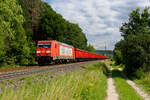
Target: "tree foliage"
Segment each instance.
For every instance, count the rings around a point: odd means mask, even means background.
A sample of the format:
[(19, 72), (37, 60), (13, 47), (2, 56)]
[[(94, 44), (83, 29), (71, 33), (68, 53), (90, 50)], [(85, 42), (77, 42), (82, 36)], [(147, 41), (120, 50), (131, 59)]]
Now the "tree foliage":
[(39, 24), (41, 11), (41, 0), (29, 0), (31, 1), (27, 0), (18, 0), (18, 1), (21, 6), (23, 10), (23, 14), (26, 21), (24, 22), (24, 26), (28, 39), (32, 40), (30, 39), (33, 39), (30, 37), (33, 37), (33, 33), (38, 31)]
[(142, 12), (143, 13), (140, 13), (140, 9), (138, 7), (137, 9), (132, 11), (129, 15), (129, 22), (125, 23), (124, 22), (120, 29), (121, 33), (122, 31), (121, 35), (125, 38), (129, 35), (133, 35), (144, 34), (150, 34), (150, 21), (149, 8), (145, 8)]
[(41, 17), (39, 26), (38, 30), (39, 28), (38, 32), (34, 33), (34, 40), (48, 40), (52, 39), (50, 40), (55, 40), (67, 43), (81, 49), (86, 49), (87, 45), (87, 40), (83, 32), (82, 33), (82, 29), (76, 24), (73, 24), (66, 20), (59, 14), (56, 13), (51, 7), (51, 6), (44, 2), (42, 2), (41, 14), (40, 18)]
[(93, 47), (94, 46), (90, 44), (88, 45), (86, 50), (91, 52), (96, 53), (96, 49)]
[(0, 33), (1, 43), (0, 41), (1, 46), (0, 50), (1, 62), (5, 62), (4, 61), (8, 64), (19, 63), (27, 63), (27, 58), (29, 54), (29, 50), (27, 40), (26, 42), (26, 37), (25, 32), (23, 26), (24, 18), (22, 14), (22, 10), (18, 3), (17, 4), (16, 0), (2, 0), (2, 2), (0, 2)]
[(0, 64), (21, 64), (19, 65), (25, 64), (34, 63), (35, 53), (35, 43), (39, 40), (55, 40), (69, 44), (74, 46), (74, 47), (94, 52), (94, 50), (93, 46), (89, 45), (87, 45), (87, 40), (85, 34), (83, 33), (81, 28), (76, 24), (71, 23), (63, 18), (60, 14), (56, 13), (51, 7), (51, 6), (43, 1), (39, 0), (1, 0), (0, 5)]
[(143, 13), (140, 13), (140, 9), (133, 10), (130, 14), (129, 18), (129, 22), (124, 23), (120, 29), (122, 35), (124, 39), (125, 40), (122, 40), (116, 44), (114, 52), (114, 57), (117, 63), (120, 64), (125, 64), (125, 70), (128, 74), (132, 74), (137, 71), (137, 70), (142, 68), (146, 70), (143, 71), (149, 71), (150, 69), (150, 17), (149, 8), (145, 8), (142, 12)]

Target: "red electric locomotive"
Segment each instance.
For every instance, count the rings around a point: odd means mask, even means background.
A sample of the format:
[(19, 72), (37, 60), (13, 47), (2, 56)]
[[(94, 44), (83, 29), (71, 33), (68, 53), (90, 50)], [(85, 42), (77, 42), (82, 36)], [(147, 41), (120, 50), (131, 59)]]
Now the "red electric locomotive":
[(75, 59), (74, 47), (67, 44), (63, 43), (53, 40), (49, 41), (38, 41), (37, 47), (36, 50), (36, 60), (37, 60), (39, 64), (47, 63), (56, 62), (67, 62)]

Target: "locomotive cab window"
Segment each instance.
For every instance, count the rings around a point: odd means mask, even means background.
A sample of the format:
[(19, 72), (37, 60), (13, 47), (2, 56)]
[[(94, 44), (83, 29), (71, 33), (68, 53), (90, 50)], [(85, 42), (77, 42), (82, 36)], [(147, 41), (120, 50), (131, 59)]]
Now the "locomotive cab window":
[(56, 45), (55, 43), (55, 47), (56, 49)]
[(40, 43), (36, 46), (39, 48), (51, 48), (51, 43)]

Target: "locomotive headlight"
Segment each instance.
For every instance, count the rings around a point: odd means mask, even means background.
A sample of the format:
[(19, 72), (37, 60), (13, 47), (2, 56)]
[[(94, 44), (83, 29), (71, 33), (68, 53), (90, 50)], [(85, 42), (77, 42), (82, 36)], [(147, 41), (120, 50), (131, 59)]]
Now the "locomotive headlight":
[(52, 52), (48, 50), (48, 51), (45, 52), (50, 53)]
[(41, 51), (37, 51), (37, 53), (41, 53)]

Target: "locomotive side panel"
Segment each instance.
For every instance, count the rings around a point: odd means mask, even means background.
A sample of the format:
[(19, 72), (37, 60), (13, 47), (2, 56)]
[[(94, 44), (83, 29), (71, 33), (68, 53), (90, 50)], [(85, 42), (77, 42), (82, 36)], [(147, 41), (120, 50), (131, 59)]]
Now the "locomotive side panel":
[(75, 59), (75, 56), (74, 53), (75, 55), (74, 51), (74, 47), (72, 46), (70, 46), (66, 44), (58, 42), (58, 57), (56, 58), (61, 59)]
[(73, 57), (73, 49), (71, 48), (65, 47), (61, 45), (60, 46), (60, 56)]

